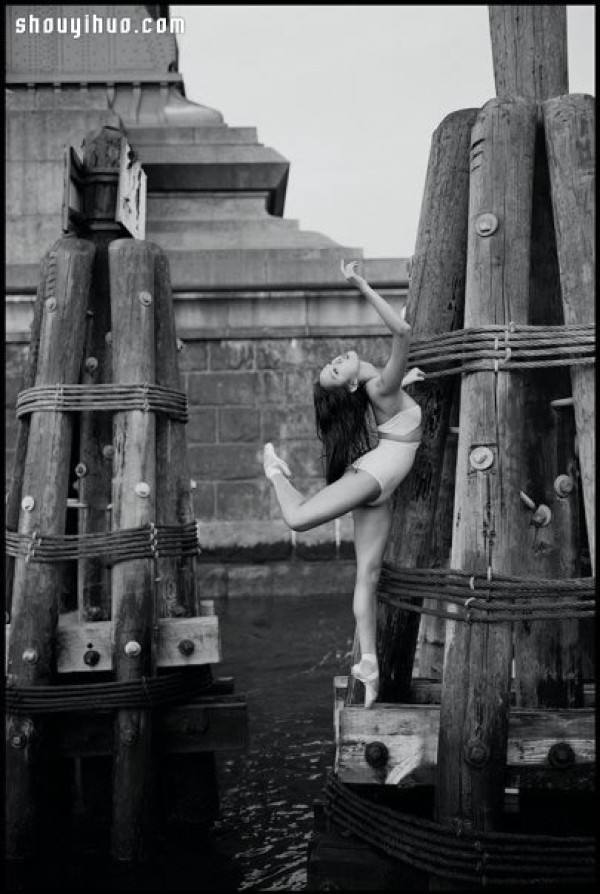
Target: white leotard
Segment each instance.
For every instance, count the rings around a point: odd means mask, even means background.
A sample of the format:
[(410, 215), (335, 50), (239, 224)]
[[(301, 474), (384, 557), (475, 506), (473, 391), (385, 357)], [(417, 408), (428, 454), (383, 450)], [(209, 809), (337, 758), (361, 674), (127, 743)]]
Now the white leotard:
[(412, 468), (421, 439), (421, 424), (422, 411), (418, 404), (414, 403), (407, 408), (400, 411), (389, 420), (377, 427), (380, 438), (377, 446), (351, 464), (354, 469), (368, 472), (381, 486), (381, 494), (368, 506), (377, 506), (386, 501)]

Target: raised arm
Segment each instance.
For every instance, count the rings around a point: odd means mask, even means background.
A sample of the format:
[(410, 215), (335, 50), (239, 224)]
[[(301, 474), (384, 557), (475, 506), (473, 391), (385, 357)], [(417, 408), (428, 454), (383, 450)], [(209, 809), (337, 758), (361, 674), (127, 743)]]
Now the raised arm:
[(411, 329), (405, 318), (405, 308), (399, 313), (395, 311), (383, 297), (373, 290), (366, 280), (355, 272), (356, 261), (345, 265), (342, 260), (341, 269), (347, 281), (356, 286), (366, 299), (377, 312), (392, 334), (392, 348), (389, 359), (380, 374), (377, 389), (382, 396), (394, 394), (401, 387), (406, 371), (410, 341)]

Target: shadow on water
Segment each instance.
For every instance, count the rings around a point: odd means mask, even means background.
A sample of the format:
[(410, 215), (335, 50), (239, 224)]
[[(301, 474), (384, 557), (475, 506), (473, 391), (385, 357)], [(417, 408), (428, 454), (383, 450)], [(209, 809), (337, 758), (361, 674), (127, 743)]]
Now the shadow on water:
[[(220, 619), (223, 662), (215, 668), (216, 674), (235, 677), (235, 693), (246, 698), (248, 707), (249, 743), (246, 752), (224, 752), (216, 756), (220, 814), (210, 830), (200, 826), (172, 829), (160, 838), (150, 868), (133, 870), (112, 865), (98, 855), (109, 852), (106, 829), (88, 839), (79, 835), (71, 823), (48, 822), (43, 837), (41, 858), (33, 865), (7, 866), (6, 891), (251, 891), (304, 890), (306, 886), (307, 846), (313, 831), (313, 801), (321, 797), (327, 771), (332, 767), (335, 752), (333, 726), (333, 677), (348, 672), (354, 627), (350, 597), (344, 596), (252, 597), (215, 605)], [(109, 791), (110, 776), (104, 781)]]

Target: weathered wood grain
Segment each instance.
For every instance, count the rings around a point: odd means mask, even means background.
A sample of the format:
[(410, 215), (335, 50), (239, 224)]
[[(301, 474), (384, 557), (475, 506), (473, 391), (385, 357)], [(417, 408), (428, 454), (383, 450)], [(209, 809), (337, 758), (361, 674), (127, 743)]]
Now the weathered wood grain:
[[(79, 239), (63, 238), (55, 246), (53, 305), (45, 305), (41, 323), (39, 350), (35, 380), (35, 386), (77, 382), (83, 348), (86, 298), (90, 285), (94, 252), (94, 246)], [(28, 563), (22, 558), (15, 560), (12, 606), (11, 634), (8, 656), (8, 676), (13, 685), (38, 685), (51, 683), (55, 672), (54, 640), (58, 616), (58, 599), (64, 567), (61, 563), (50, 564)], [(64, 534), (73, 420), (71, 413), (35, 411), (31, 415), (23, 475), (22, 496), (29, 503), (21, 503), (18, 527), (20, 533)], [(44, 757), (44, 723), (40, 719), (19, 715), (8, 715), (6, 728), (7, 812), (6, 854), (10, 858), (22, 858), (34, 848), (36, 810), (39, 793), (36, 783), (36, 766)]]
[[(470, 132), (477, 113), (476, 109), (465, 109), (446, 116), (433, 135), (408, 295), (407, 318), (412, 324), (414, 338), (425, 338), (462, 327), (466, 258)], [(396, 492), (392, 527), (385, 560), (394, 566), (429, 567), (431, 559), (431, 539), (440, 484), (452, 394), (452, 382), (447, 379), (426, 381), (415, 387), (415, 397), (423, 409), (423, 439), (412, 471)], [(381, 679), (380, 699), (388, 701), (406, 700), (412, 673), (419, 626), (419, 615), (379, 603), (378, 650)]]
[[(528, 321), (531, 216), (536, 114), (535, 103), (522, 99), (494, 99), (482, 107), (472, 131), (465, 318), (465, 328)], [(462, 377), (454, 521), (451, 566), (476, 573), (531, 574), (531, 552), (529, 548), (529, 519), (519, 499), (520, 482), (525, 464), (525, 426), (523, 377), (516, 371), (495, 371), (470, 373)], [(506, 757), (512, 650), (511, 624), (469, 624), (447, 621), (436, 794), (436, 815), (441, 823), (461, 822), (476, 829), (493, 829), (502, 811), (502, 778)], [(479, 230), (481, 214), (496, 216), (497, 229)], [(482, 468), (476, 462), (479, 455), (488, 456), (492, 463)], [(483, 754), (482, 766), (468, 764), (466, 756), (473, 760)]]
[(496, 93), (498, 97), (519, 96), (539, 101), (568, 92), (567, 27), (566, 6), (557, 4), (547, 5), (488, 5)]
[[(573, 94), (546, 100), (542, 106), (551, 187), (551, 191), (565, 324), (570, 325), (595, 324), (595, 100), (589, 95)], [(581, 476), (591, 564), (595, 574), (595, 384), (593, 367), (574, 364), (571, 368), (571, 379), (575, 410)]]
[[(129, 239), (117, 239), (108, 246), (112, 324), (113, 381), (120, 384), (154, 383), (154, 258), (151, 249), (144, 243)], [(147, 858), (153, 815), (153, 796), (152, 718), (150, 710), (119, 710), (115, 717), (115, 752), (113, 776), (113, 810), (111, 834), (111, 849), (114, 859), (137, 863)], [(155, 572), (153, 559), (143, 558), (112, 566), (112, 620), (115, 678), (120, 681), (134, 680), (154, 673), (156, 665), (156, 645)], [(114, 417), (114, 463), (112, 524), (115, 531), (155, 522), (156, 508), (155, 414), (141, 410), (117, 412)], [(138, 644), (139, 654), (128, 653), (125, 647), (132, 643)]]

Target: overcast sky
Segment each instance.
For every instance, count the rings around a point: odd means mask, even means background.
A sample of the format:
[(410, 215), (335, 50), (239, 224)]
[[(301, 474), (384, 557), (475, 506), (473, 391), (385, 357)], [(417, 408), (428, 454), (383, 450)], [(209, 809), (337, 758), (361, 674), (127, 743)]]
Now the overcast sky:
[[(479, 107), (495, 96), (487, 6), (333, 5), (170, 6), (171, 15), (186, 18), (186, 35), (178, 36), (180, 63), (188, 98), (221, 111), (228, 126), (256, 126), (260, 142), (278, 151), (291, 162), (285, 217), (299, 220), (302, 229), (320, 231), (343, 245), (364, 249), (365, 257), (405, 257), (413, 254), (432, 134), (445, 115), (462, 108)], [(595, 94), (594, 65), (594, 5), (567, 6), (570, 92)]]

